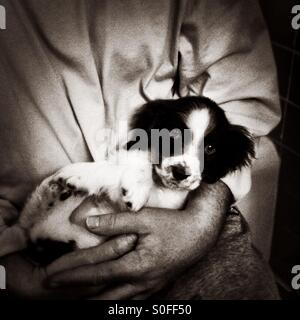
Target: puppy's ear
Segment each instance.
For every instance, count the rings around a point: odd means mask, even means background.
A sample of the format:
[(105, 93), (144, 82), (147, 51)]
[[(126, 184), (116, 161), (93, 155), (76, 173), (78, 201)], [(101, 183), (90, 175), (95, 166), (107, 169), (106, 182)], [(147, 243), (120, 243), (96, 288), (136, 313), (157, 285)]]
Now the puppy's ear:
[(242, 167), (250, 165), (252, 160), (255, 156), (254, 143), (253, 139), (247, 129), (241, 126), (234, 125), (230, 125), (225, 135), (225, 139), (224, 143), (222, 147), (223, 148), (224, 159), (226, 163), (226, 167), (231, 171), (242, 168)]

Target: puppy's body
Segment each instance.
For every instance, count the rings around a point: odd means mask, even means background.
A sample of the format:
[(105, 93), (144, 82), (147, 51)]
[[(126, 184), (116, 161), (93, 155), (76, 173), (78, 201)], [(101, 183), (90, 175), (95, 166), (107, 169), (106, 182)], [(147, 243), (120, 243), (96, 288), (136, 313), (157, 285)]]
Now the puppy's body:
[[(156, 101), (148, 103), (138, 110), (132, 119), (131, 129), (142, 128), (147, 132), (148, 143), (140, 148), (135, 147), (135, 134), (131, 135), (132, 140), (128, 141), (127, 147), (118, 151), (106, 161), (98, 163), (83, 163), (71, 164), (43, 181), (29, 199), (22, 212), (17, 224), (1, 233), (0, 238), (0, 256), (25, 248), (28, 240), (37, 244), (42, 240), (52, 240), (67, 243), (74, 243), (74, 248), (87, 248), (101, 244), (105, 239), (90, 233), (78, 222), (90, 216), (128, 210), (137, 211), (143, 207), (152, 207), (172, 209), (182, 209), (190, 191), (196, 189), (202, 181), (209, 183), (217, 181), (228, 173), (248, 165), (254, 155), (253, 144), (245, 128), (231, 125), (226, 118), (224, 112), (213, 102), (206, 98), (199, 98), (187, 98), (171, 101)], [(154, 298), (176, 299), (275, 299), (279, 297), (270, 271), (252, 245), (247, 227), (241, 216), (231, 212), (228, 216), (223, 230), (216, 245), (208, 254), (161, 293), (157, 294)], [(166, 153), (159, 140), (153, 144), (152, 129), (169, 129), (171, 142), (171, 153)], [(176, 142), (183, 141), (181, 135), (188, 128), (191, 134), (183, 145), (182, 152), (178, 152), (175, 147)], [(152, 164), (154, 158), (159, 161)]]
[[(143, 129), (147, 135), (147, 144), (136, 146), (136, 136), (134, 132), (130, 135), (131, 139), (126, 146), (110, 156), (107, 161), (95, 163), (78, 163), (69, 165), (43, 181), (29, 199), (22, 212), (17, 224), (1, 233), (0, 238), (0, 256), (25, 248), (28, 240), (34, 243), (51, 240), (68, 244), (73, 243), (75, 248), (87, 248), (101, 244), (105, 239), (90, 233), (78, 221), (85, 220), (88, 216), (128, 210), (137, 211), (144, 207), (151, 207), (173, 209), (180, 209), (184, 206), (188, 193), (197, 188), (203, 180), (207, 183), (216, 182), (227, 174), (249, 164), (254, 154), (252, 141), (246, 129), (229, 123), (222, 109), (209, 99), (201, 97), (194, 97), (175, 100), (161, 100), (148, 103), (140, 108), (132, 118), (131, 129)], [(226, 237), (220, 238), (216, 247), (200, 263), (188, 278), (184, 276), (175, 282), (175, 289), (170, 288), (165, 297), (186, 299), (213, 296), (213, 291), (218, 298), (215, 265), (231, 262), (233, 267), (230, 274), (239, 279), (248, 272), (244, 269), (250, 266), (250, 277), (256, 277), (257, 268), (251, 265), (262, 267), (262, 262), (258, 255), (252, 250), (250, 240), (244, 236), (237, 240)], [(167, 135), (170, 140), (170, 149), (166, 151), (161, 140), (152, 135), (153, 130), (159, 130), (167, 129)], [(211, 286), (206, 280), (212, 275)], [(182, 148), (176, 148), (178, 142), (182, 142)], [(223, 290), (224, 295), (230, 298), (230, 294)], [(98, 200), (94, 206), (91, 199)], [(240, 271), (233, 268), (240, 266)], [(240, 293), (244, 298), (248, 295)], [(188, 136), (184, 136), (188, 129)], [(230, 252), (231, 258), (227, 260)], [(177, 282), (181, 287), (179, 291)]]
[[(89, 216), (110, 213), (113, 207), (116, 212), (128, 210), (137, 211), (144, 206), (162, 208), (177, 209), (182, 207), (188, 192), (184, 190), (171, 190), (164, 187), (154, 185), (152, 177), (152, 167), (147, 153), (140, 151), (129, 151), (121, 150), (109, 160), (98, 163), (79, 163), (68, 165), (58, 172), (44, 180), (34, 191), (24, 207), (17, 223), (0, 234), (0, 257), (27, 247), (27, 242), (38, 243), (44, 240), (52, 240), (56, 242), (74, 243), (74, 248), (82, 249), (92, 247), (100, 244), (106, 239), (88, 232), (86, 228), (74, 222), (85, 219)], [(86, 205), (79, 210), (75, 210), (88, 198), (90, 205)], [(107, 198), (110, 202), (109, 210), (105, 207)], [(73, 222), (70, 214), (76, 211)]]
[[(71, 213), (86, 198), (92, 196), (101, 199), (104, 194), (118, 211), (130, 210), (137, 211), (144, 207), (152, 207), (174, 209), (180, 209), (184, 204), (188, 193), (198, 187), (202, 181), (209, 182), (215, 182), (230, 172), (249, 164), (254, 152), (253, 144), (245, 128), (231, 125), (228, 121), (222, 109), (210, 99), (202, 97), (189, 97), (176, 100), (161, 100), (150, 102), (141, 107), (132, 117), (131, 126), (131, 140), (127, 142), (127, 148), (122, 148), (111, 155), (107, 161), (92, 163), (78, 163), (69, 165), (44, 181), (36, 190), (26, 204), (16, 225), (1, 234), (0, 242), (8, 244), (17, 234), (20, 240), (19, 249), (23, 249), (26, 245), (25, 237), (34, 242), (41, 240), (53, 240), (67, 243), (73, 242), (76, 248), (86, 248), (100, 244), (104, 239), (90, 233), (83, 227), (71, 222)], [(146, 144), (136, 146), (135, 129), (143, 129), (147, 136)], [(0, 255), (7, 254), (10, 249), (8, 245), (1, 245)], [(154, 131), (163, 132), (165, 135), (155, 140)], [(169, 139), (168, 149), (164, 145), (160, 138), (165, 138)], [(94, 210), (89, 210), (88, 215), (96, 214)], [(97, 214), (102, 211), (100, 202)], [(72, 194), (71, 201), (67, 201)]]

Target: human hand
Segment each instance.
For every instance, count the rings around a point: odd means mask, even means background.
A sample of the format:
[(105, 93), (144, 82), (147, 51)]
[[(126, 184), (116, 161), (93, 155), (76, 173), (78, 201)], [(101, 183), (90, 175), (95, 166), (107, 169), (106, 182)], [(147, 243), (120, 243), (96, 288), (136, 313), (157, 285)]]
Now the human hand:
[[(1, 258), (0, 263), (1, 265), (5, 266), (7, 279), (7, 293), (8, 297), (13, 297), (29, 299), (75, 299), (88, 297), (96, 294), (99, 292), (99, 288), (90, 286), (88, 287), (81, 286), (69, 288), (67, 287), (54, 289), (47, 286), (46, 280), (48, 277), (47, 267), (39, 267), (31, 262), (26, 256), (19, 253)], [(82, 250), (83, 255), (82, 256), (84, 259), (86, 252), (90, 253), (89, 262), (97, 262), (104, 261), (113, 259), (123, 254), (132, 248), (136, 239), (136, 236), (121, 236), (109, 241), (98, 247), (101, 251), (101, 256), (95, 252), (95, 248), (88, 250)], [(82, 260), (77, 260), (78, 264), (82, 265)], [(114, 248), (116, 250), (110, 250)]]
[(9, 298), (34, 299), (71, 299), (89, 296), (98, 292), (94, 288), (80, 288), (71, 290), (67, 288), (56, 290), (50, 290), (45, 285), (45, 281), (47, 277), (46, 268), (39, 267), (32, 263), (25, 257), (19, 253), (17, 253), (12, 255), (1, 258), (0, 263), (1, 265), (5, 266), (7, 290), (5, 290), (5, 295)]
[(113, 236), (123, 234), (137, 234), (139, 238), (136, 248), (118, 259), (103, 261), (101, 250), (97, 249), (98, 253), (97, 259), (87, 251), (78, 251), (63, 257), (47, 269), (51, 275), (49, 280), (52, 287), (85, 286), (91, 286), (102, 287), (102, 292), (94, 298), (101, 299), (145, 299), (164, 287), (184, 270), (200, 259), (217, 238), (218, 233), (222, 224), (222, 217), (228, 208), (230, 196), (230, 192), (223, 183), (218, 183), (214, 186), (206, 186), (200, 190), (201, 195), (192, 200), (187, 210), (183, 211), (155, 209), (145, 209), (137, 214), (127, 213), (103, 215), (89, 218), (87, 224), (90, 231), (100, 235)]

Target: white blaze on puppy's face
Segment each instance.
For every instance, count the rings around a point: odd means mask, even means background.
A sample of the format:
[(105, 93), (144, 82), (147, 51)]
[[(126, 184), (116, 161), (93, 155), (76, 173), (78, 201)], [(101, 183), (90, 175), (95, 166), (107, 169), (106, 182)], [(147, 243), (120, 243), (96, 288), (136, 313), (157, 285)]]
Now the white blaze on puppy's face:
[(208, 109), (205, 108), (197, 110), (198, 109), (193, 110), (190, 114), (185, 117), (185, 122), (192, 134), (192, 139), (188, 146), (184, 146), (184, 154), (163, 159), (161, 167), (156, 167), (156, 171), (166, 186), (170, 188), (180, 188), (189, 190), (193, 190), (199, 186), (201, 179), (201, 174), (203, 170), (204, 162), (204, 137), (210, 125), (211, 119), (210, 114)]
[(203, 109), (199, 110), (195, 110), (188, 116), (187, 120), (187, 124), (188, 128), (192, 131), (192, 142), (187, 152), (189, 154), (198, 158), (199, 149), (203, 143), (204, 141), (204, 137), (210, 124), (210, 114), (208, 109)]

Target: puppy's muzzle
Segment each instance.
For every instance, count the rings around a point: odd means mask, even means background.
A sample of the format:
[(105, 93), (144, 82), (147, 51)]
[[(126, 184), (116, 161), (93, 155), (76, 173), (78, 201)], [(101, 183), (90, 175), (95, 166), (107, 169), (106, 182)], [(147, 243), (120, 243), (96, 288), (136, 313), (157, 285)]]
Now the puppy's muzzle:
[(177, 157), (173, 157), (165, 158), (162, 162), (160, 166), (155, 166), (156, 173), (160, 178), (162, 182), (166, 187), (187, 190), (193, 190), (199, 186), (201, 181), (201, 177), (200, 166), (199, 160), (195, 157), (185, 156), (179, 156)]

